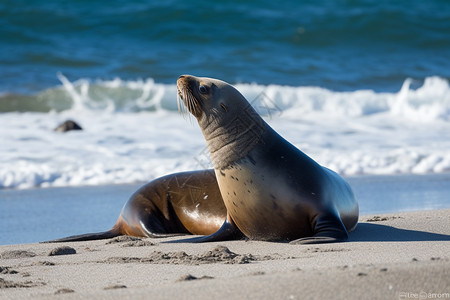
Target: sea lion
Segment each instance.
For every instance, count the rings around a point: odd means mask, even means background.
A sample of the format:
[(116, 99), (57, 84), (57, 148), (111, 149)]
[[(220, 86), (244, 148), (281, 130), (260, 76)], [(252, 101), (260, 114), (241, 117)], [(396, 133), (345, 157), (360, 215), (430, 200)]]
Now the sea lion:
[(196, 117), (204, 135), (211, 154), (214, 170), (204, 170), (172, 174), (156, 179), (140, 188), (125, 204), (116, 223), (109, 231), (78, 235), (50, 241), (61, 242), (104, 239), (122, 235), (129, 235), (141, 237), (164, 237), (182, 234), (193, 234), (206, 236), (175, 242), (203, 242), (239, 239), (245, 237), (258, 240), (291, 241), (295, 243), (319, 243), (344, 241), (356, 226), (358, 218), (358, 205), (349, 185), (342, 178), (332, 171), (319, 165), (276, 133), (254, 110), (237, 90), (223, 81), (186, 75), (180, 77), (177, 83), (179, 96), (190, 113)]
[(115, 225), (109, 230), (104, 232), (83, 234), (50, 241), (47, 242), (61, 242), (94, 240), (111, 238), (121, 235), (129, 235), (139, 237), (164, 237), (182, 234), (209, 235), (219, 230), (224, 222), (227, 214), (213, 170), (198, 170), (200, 171), (185, 172), (172, 174), (156, 179), (137, 190), (125, 204)]
[(197, 120), (207, 144), (220, 190), (227, 212), (227, 219), (219, 231), (211, 235), (185, 240), (192, 242), (205, 242), (232, 239), (240, 233), (251, 239), (273, 241), (290, 241), (303, 244), (312, 243), (339, 242), (347, 240), (349, 232), (356, 227), (359, 213), (358, 204), (348, 183), (336, 173), (320, 165), (275, 132), (258, 114), (240, 92), (226, 82), (215, 79), (181, 75), (177, 81), (178, 97), (184, 104), (187, 109)]

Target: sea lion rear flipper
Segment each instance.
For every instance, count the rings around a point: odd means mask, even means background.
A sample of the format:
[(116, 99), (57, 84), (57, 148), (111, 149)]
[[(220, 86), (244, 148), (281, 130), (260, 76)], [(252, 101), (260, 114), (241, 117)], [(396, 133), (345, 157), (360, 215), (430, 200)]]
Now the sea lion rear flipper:
[(186, 239), (181, 240), (169, 241), (166, 243), (177, 243), (181, 242), (192, 243), (197, 243), (212, 242), (223, 241), (236, 240), (243, 239), (245, 236), (237, 227), (231, 219), (227, 218), (219, 230), (214, 233), (210, 235), (205, 236)]
[(122, 234), (114, 230), (110, 230), (108, 231), (96, 233), (92, 233), (76, 235), (58, 239), (48, 241), (40, 242), (41, 243), (51, 243), (68, 242), (85, 241), (96, 240), (113, 238)]
[(311, 237), (306, 237), (291, 241), (290, 244), (317, 244), (326, 243), (343, 242), (348, 239), (348, 233), (346, 229), (339, 216), (335, 213), (324, 214), (317, 215), (314, 225), (314, 235)]

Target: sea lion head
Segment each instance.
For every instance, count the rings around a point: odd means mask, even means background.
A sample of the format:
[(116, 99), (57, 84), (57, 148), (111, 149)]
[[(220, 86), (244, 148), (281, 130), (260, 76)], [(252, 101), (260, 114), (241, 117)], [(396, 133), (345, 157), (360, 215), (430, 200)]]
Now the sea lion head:
[(240, 92), (229, 84), (221, 80), (203, 77), (197, 77), (189, 75), (181, 75), (177, 82), (178, 97), (182, 100), (186, 108), (197, 120), (204, 136), (210, 152), (212, 160), (216, 168), (223, 168), (248, 153), (258, 140), (265, 128), (266, 124)]
[(219, 118), (223, 122), (227, 121), (227, 116), (233, 115), (244, 107), (249, 105), (247, 101), (241, 93), (232, 86), (225, 82), (217, 79), (202, 77), (197, 77), (189, 75), (181, 75), (177, 82), (178, 96), (183, 102), (187, 109), (199, 122), (208, 120), (211, 122), (216, 123)]

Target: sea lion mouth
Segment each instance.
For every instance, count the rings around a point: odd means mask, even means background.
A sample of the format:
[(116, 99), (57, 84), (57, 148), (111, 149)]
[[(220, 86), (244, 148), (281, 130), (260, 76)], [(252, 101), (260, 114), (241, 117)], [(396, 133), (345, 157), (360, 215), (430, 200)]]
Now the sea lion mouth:
[[(187, 79), (182, 75), (177, 81), (177, 103), (178, 109), (181, 113), (188, 111), (197, 118), (201, 116), (203, 111), (202, 111), (200, 102), (194, 95)], [(181, 102), (185, 105), (181, 105), (180, 103)]]

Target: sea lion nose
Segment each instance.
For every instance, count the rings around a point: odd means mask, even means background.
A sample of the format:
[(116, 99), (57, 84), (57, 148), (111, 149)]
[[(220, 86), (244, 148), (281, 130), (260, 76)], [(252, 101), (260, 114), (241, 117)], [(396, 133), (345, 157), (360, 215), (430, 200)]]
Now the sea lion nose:
[(177, 83), (182, 84), (187, 84), (192, 80), (192, 76), (188, 75), (183, 75), (179, 76), (179, 77), (177, 81)]
[(183, 83), (187, 82), (187, 77), (189, 76), (185, 75), (181, 75), (181, 77), (180, 75), (177, 81), (177, 83), (181, 83), (185, 82)]

